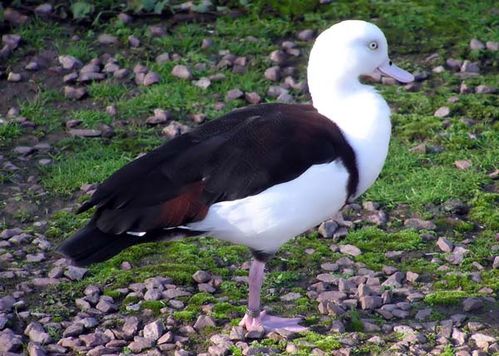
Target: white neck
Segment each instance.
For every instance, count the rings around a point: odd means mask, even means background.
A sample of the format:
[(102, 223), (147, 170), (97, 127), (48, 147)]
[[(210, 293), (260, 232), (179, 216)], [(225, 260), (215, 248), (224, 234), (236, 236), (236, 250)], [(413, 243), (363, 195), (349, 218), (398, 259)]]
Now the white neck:
[(309, 86), (314, 107), (322, 114), (337, 124), (356, 153), (357, 163), (359, 171), (359, 184), (357, 192), (357, 196), (361, 194), (375, 181), (381, 170), (387, 155), (391, 128), (389, 107), (382, 97), (370, 86), (361, 84), (358, 79), (337, 78), (336, 80), (326, 80), (332, 78), (327, 78), (311, 75), (316, 73), (309, 73)]

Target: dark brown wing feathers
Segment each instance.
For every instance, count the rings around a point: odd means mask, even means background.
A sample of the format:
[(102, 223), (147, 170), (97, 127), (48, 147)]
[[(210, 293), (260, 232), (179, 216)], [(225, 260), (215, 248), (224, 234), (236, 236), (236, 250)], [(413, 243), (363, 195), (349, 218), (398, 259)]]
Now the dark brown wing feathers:
[(351, 176), (347, 187), (349, 195), (354, 194), (358, 181), (358, 176), (354, 152), (336, 125), (321, 115), (311, 105), (279, 104), (266, 104), (253, 106), (231, 112), (219, 119), (207, 123), (166, 143), (155, 150), (123, 167), (101, 184), (91, 199), (81, 207), (80, 212), (96, 206), (97, 210), (94, 218), (99, 229), (109, 233), (122, 233), (126, 231), (148, 231), (153, 229), (183, 225), (202, 219), (206, 215), (210, 205), (220, 201), (233, 200), (256, 194), (274, 185), (295, 179), (312, 165), (330, 162), (338, 158), (342, 160)]

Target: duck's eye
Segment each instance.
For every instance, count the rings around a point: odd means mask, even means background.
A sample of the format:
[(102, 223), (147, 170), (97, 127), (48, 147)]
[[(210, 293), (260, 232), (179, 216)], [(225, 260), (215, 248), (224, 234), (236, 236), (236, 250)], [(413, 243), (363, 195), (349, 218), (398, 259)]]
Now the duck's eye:
[(371, 50), (376, 50), (378, 47), (378, 43), (375, 41), (371, 42), (370, 41), (369, 45), (368, 45)]

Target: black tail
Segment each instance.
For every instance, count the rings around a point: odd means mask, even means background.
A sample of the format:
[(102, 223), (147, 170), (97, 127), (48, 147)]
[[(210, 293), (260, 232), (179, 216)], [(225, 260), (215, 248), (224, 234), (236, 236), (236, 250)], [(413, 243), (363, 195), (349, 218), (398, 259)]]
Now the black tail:
[(182, 229), (160, 230), (152, 231), (141, 237), (132, 235), (125, 233), (117, 235), (105, 233), (98, 229), (92, 220), (87, 226), (80, 230), (73, 236), (62, 243), (56, 250), (63, 254), (68, 258), (72, 260), (75, 265), (82, 266), (86, 266), (90, 264), (104, 261), (116, 255), (123, 250), (131, 246), (136, 244), (166, 240), (171, 240), (178, 237), (182, 237), (199, 235), (201, 232), (190, 231)]

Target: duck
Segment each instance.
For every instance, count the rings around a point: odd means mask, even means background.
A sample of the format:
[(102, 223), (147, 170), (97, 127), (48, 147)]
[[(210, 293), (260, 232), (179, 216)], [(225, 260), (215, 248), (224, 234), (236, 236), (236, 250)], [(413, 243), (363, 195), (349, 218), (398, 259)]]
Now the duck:
[(305, 232), (338, 213), (343, 206), (363, 194), (378, 178), (387, 156), (391, 132), (390, 109), (383, 97), (371, 86), (361, 82), (360, 77), (378, 74), (391, 77), (402, 83), (414, 81), (413, 75), (395, 65), (389, 57), (386, 37), (375, 24), (359, 20), (347, 20), (335, 24), (321, 33), (312, 45), (307, 68), (307, 78), (312, 104), (265, 103), (237, 109), (168, 141), (159, 147), (125, 165), (100, 184), (93, 195), (78, 208), (78, 214), (95, 207), (95, 212), (87, 225), (61, 244), (57, 250), (77, 265), (84, 266), (106, 260), (132, 245), (197, 236), (209, 236), (248, 247), (252, 254), (248, 283), (249, 287), (247, 311), (239, 324), (250, 331), (283, 329), (304, 331), (300, 317), (286, 318), (270, 315), (262, 309), (261, 291), (266, 263), (271, 259), (284, 243)]

